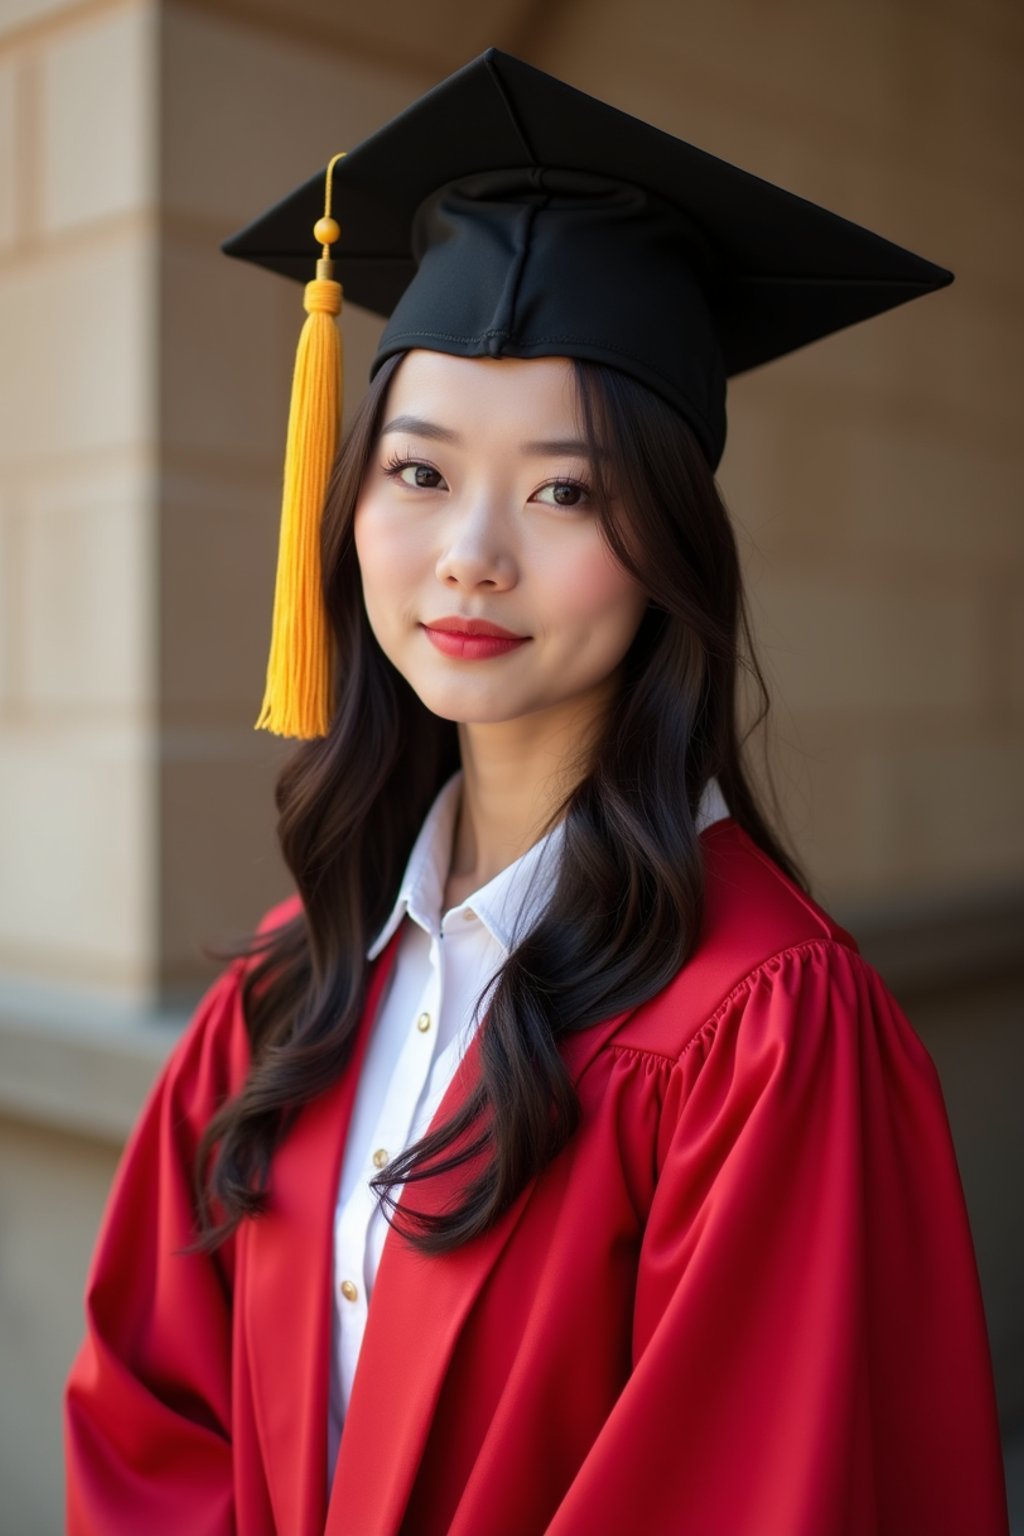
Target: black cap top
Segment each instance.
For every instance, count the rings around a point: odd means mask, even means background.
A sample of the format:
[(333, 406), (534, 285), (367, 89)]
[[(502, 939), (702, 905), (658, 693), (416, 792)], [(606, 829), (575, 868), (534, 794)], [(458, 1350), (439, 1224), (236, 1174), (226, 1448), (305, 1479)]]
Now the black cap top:
[[(350, 153), (335, 167), (333, 212), (342, 229), (332, 252), (347, 298), (389, 318), (371, 373), (391, 354), (415, 347), (467, 356), (564, 356), (605, 362), (642, 381), (672, 403), (690, 423), (714, 469), (725, 445), (725, 379), (953, 281), (953, 273), (817, 206), (576, 90), (494, 48), (434, 88)], [(221, 245), (222, 251), (306, 283), (321, 252), (312, 228), (325, 209), (323, 170)]]

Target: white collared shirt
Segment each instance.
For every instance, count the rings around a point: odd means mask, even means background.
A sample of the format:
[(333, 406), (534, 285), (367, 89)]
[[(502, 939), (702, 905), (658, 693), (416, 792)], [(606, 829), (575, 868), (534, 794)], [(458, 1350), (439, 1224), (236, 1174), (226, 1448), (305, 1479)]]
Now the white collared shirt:
[[(390, 981), (382, 999), (360, 1075), (343, 1158), (334, 1225), (333, 1346), (329, 1412), (329, 1467), (333, 1469), (366, 1323), (369, 1301), (389, 1227), (368, 1184), (383, 1166), (426, 1132), (483, 1014), (495, 978), (513, 948), (540, 917), (553, 888), (564, 832), (562, 821), (498, 875), (442, 916), (442, 908), (462, 784), (461, 770), (440, 789), (413, 847), (394, 908), (367, 955), (376, 958), (406, 917)], [(697, 817), (698, 831), (730, 813), (715, 779), (704, 790)]]

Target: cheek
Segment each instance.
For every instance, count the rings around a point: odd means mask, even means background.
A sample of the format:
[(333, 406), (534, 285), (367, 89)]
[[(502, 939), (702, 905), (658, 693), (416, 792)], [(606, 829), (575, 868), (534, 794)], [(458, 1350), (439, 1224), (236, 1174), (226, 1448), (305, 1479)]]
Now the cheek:
[(389, 615), (401, 603), (406, 584), (411, 578), (416, 562), (414, 541), (409, 540), (407, 529), (403, 530), (370, 499), (359, 502), (354, 516), (353, 535), (366, 608), (374, 628), (386, 623)]
[(567, 579), (563, 567), (560, 583), (562, 610), (567, 620), (587, 633), (590, 641), (614, 647), (624, 640), (627, 646), (635, 633), (647, 605), (647, 594), (621, 566), (600, 539), (577, 553), (571, 564), (571, 578)]

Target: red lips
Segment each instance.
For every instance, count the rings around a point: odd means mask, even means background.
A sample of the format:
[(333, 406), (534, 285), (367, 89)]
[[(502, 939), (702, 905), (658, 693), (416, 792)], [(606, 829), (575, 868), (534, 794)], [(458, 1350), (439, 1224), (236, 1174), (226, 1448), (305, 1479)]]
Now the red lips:
[(478, 619), (467, 619), (457, 616), (448, 616), (422, 626), (427, 637), (434, 647), (445, 655), (463, 661), (491, 659), (517, 649), (529, 641), (530, 637), (515, 634), (500, 626)]
[(524, 639), (529, 637), (516, 634), (500, 626), (481, 619), (467, 619), (457, 616), (448, 616), (431, 622), (425, 625), (426, 628), (436, 631), (474, 636), (486, 636), (516, 640)]

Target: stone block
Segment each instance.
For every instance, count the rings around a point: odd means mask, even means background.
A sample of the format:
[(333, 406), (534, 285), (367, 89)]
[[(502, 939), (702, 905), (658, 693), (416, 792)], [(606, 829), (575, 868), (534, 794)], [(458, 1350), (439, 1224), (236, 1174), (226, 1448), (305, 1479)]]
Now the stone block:
[[(169, 209), (207, 217), (226, 236), (325, 165), (334, 153), (352, 147), (434, 82), (434, 72), (393, 68), (341, 49), (319, 46), (311, 37), (250, 25), (236, 17), (172, 3), (164, 8), (162, 41), (164, 196)], [(311, 243), (313, 262), (319, 253)]]
[(156, 5), (140, 0), (136, 4), (105, 11), (54, 33), (43, 48), (41, 73), (43, 168), (41, 197), (44, 230), (52, 235), (114, 215), (151, 207), (157, 199), (158, 30)]
[(0, 486), (0, 713), (10, 705), (18, 692), (17, 655), (18, 632), (21, 607), (21, 555), (19, 535), (21, 531), (20, 523), (15, 513), (15, 502), (4, 486)]
[(1010, 439), (1000, 447), (978, 442), (969, 430), (951, 430), (945, 411), (921, 414), (897, 407), (885, 412), (870, 402), (846, 404), (808, 389), (771, 391), (768, 379), (758, 397), (737, 389), (732, 403), (729, 442), (718, 477), (735, 521), (770, 561), (831, 553), (840, 562), (850, 557), (877, 558), (881, 572), (906, 567), (985, 578), (1024, 556), (1024, 522), (1020, 515), (1021, 457)]
[(1021, 456), (1009, 441), (1001, 453), (973, 441), (969, 435), (943, 431), (941, 422), (925, 423), (896, 416), (853, 436), (842, 461), (850, 513), (838, 524), (838, 540), (849, 548), (878, 552), (882, 558), (919, 560), (926, 568), (940, 561), (963, 572), (966, 580), (1024, 559), (1024, 520), (1020, 515)]
[(296, 750), (297, 744), (248, 728), (219, 731), (164, 730), (160, 755), (159, 818), (162, 853), (160, 867), (160, 946), (163, 984), (172, 991), (209, 976), (210, 962), (202, 957), (200, 945), (217, 946), (252, 930), (265, 910), (292, 890), (290, 877), (277, 848), (274, 783), (286, 759)]
[(238, 472), (219, 478), (184, 464), (166, 469), (160, 525), (160, 698), (164, 722), (253, 724), (260, 708), (269, 648), (280, 516), (280, 473), (272, 468), (261, 474)]
[[(766, 735), (755, 736), (745, 750), (768, 817), (810, 882), (812, 896), (826, 904), (872, 889), (879, 878), (879, 858), (871, 828), (866, 826), (859, 773), (862, 739), (850, 720), (835, 713), (791, 709), (776, 680), (768, 679), (772, 702)], [(767, 795), (768, 779), (763, 766), (762, 751), (767, 750), (770, 774), (779, 801), (775, 811)]]
[(912, 719), (934, 714), (952, 721), (973, 707), (987, 692), (988, 632), (983, 594), (968, 591), (953, 575), (941, 582), (934, 575), (923, 581), (891, 578), (872, 568), (806, 563), (768, 570), (749, 594), (761, 658), (769, 661), (790, 708), (864, 712), (865, 716), (890, 714)]
[(24, 701), (27, 706), (57, 707), (69, 718), (114, 707), (137, 712), (140, 719), (147, 708), (154, 677), (153, 658), (156, 620), (151, 550), (155, 509), (149, 474), (137, 467), (112, 461), (39, 477), (24, 492), (22, 640)]
[(977, 445), (1002, 451), (1016, 440), (1024, 397), (1024, 386), (1018, 365), (1016, 335), (1024, 308), (1022, 295), (987, 294), (977, 285), (958, 284), (931, 294), (805, 348), (773, 365), (775, 388), (797, 388), (801, 398), (831, 396), (841, 409), (848, 400), (873, 404), (878, 415), (928, 416), (955, 433), (971, 436)]
[(154, 307), (155, 264), (150, 240), (141, 232), (82, 244), (71, 253), (55, 246), (30, 264), (11, 266), (0, 284), (0, 334), (3, 338), (3, 365), (0, 369), (0, 461), (54, 460), (59, 454), (108, 448), (148, 440), (155, 427), (152, 312)]
[(997, 627), (997, 653), (994, 664), (1003, 687), (1000, 691), (1019, 724), (1024, 717), (1024, 602), (1021, 595), (1024, 590), (1024, 566), (1011, 571), (1003, 596)]
[(18, 116), (19, 94), (21, 86), (20, 65), (16, 55), (0, 59), (0, 250), (7, 249), (15, 243), (19, 235), (17, 198), (22, 170), (24, 149), (20, 141)]
[(898, 905), (992, 891), (1024, 879), (1024, 817), (1019, 786), (1024, 780), (1024, 729), (1011, 723), (990, 725), (975, 717), (952, 724), (885, 728), (813, 710), (788, 711), (784, 703), (771, 714), (770, 753), (788, 840), (812, 881), (812, 894), (828, 908)]
[(1024, 879), (1024, 817), (1020, 787), (1024, 782), (1024, 731), (1019, 727), (978, 724), (946, 732), (921, 732), (917, 740), (896, 746), (876, 744), (865, 751), (861, 765), (865, 822), (872, 827), (878, 847), (886, 851), (885, 894), (920, 893), (927, 895), (944, 890), (985, 890), (1000, 883), (1010, 884)]
[(17, 811), (0, 818), (0, 966), (12, 974), (107, 987), (128, 999), (146, 999), (153, 960), (154, 922), (154, 874), (158, 853), (153, 840), (151, 767), (142, 726), (76, 726), (62, 723), (7, 728), (0, 743), (0, 803)]
[(0, 33), (12, 33), (17, 27), (56, 18), (61, 11), (73, 11), (77, 8), (78, 0), (4, 0)]
[[(162, 441), (172, 453), (182, 447), (216, 455), (221, 464), (240, 458), (270, 466), (283, 457), (295, 343), (304, 317), (299, 286), (223, 256), (212, 241), (207, 251), (177, 240), (166, 241), (161, 260), (159, 386)], [(286, 333), (291, 328), (290, 356)]]
[(968, 13), (946, 12), (935, 26), (923, 30), (912, 13), (877, 0), (853, 8), (833, 7), (813, 15), (791, 0), (773, 8), (770, 18), (751, 0), (691, 8), (660, 0), (638, 0), (625, 27), (617, 0), (587, 0), (585, 20), (580, 6), (562, 6), (545, 17), (530, 56), (533, 61), (708, 149), (770, 178), (794, 177), (793, 191), (828, 200), (798, 169), (823, 166), (831, 186), (842, 173), (828, 162), (863, 152), (879, 163), (899, 157), (909, 166), (933, 166), (974, 181), (979, 175), (978, 142), (984, 140), (985, 173), (1014, 175), (1014, 147), (1020, 132), (1019, 31), (1006, 6), (994, 0)]

